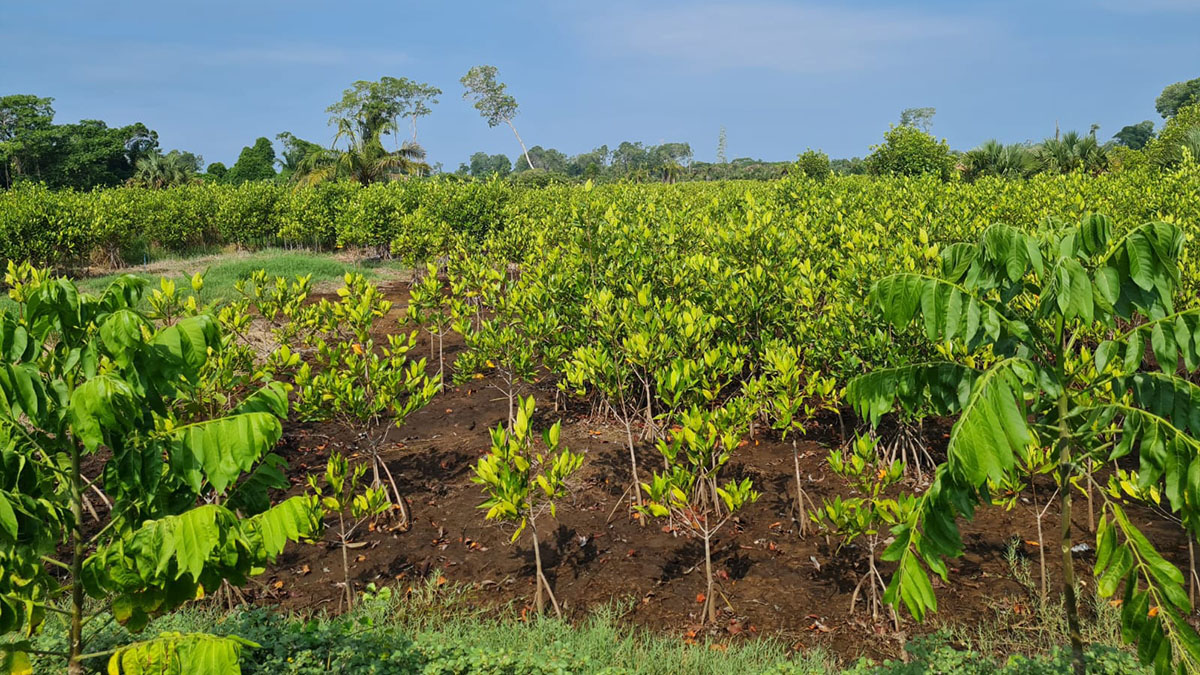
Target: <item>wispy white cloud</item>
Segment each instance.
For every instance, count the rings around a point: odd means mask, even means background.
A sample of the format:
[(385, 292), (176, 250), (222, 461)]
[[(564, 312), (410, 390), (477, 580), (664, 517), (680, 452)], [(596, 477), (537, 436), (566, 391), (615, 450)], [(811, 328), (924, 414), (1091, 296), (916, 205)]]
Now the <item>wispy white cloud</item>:
[(742, 2), (723, 0), (701, 4), (639, 5), (598, 16), (591, 13), (580, 17), (582, 33), (601, 49), (625, 53), (637, 53), (704, 69), (751, 68), (810, 73), (823, 73), (866, 69), (896, 64), (909, 55), (927, 49), (945, 50), (948, 42), (963, 42), (985, 30), (976, 20), (924, 14), (912, 11), (853, 9), (845, 6), (772, 2)]

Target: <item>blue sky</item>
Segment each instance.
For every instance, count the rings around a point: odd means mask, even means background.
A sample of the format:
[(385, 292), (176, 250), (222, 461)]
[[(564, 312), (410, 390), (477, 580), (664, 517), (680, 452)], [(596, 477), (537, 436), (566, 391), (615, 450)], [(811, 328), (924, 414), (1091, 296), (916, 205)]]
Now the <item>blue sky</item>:
[(0, 44), (4, 44), (0, 92), (53, 96), (59, 122), (95, 117), (117, 125), (140, 120), (158, 131), (163, 148), (182, 148), (230, 165), (243, 146), (286, 130), (324, 144), (333, 137), (324, 111), (353, 80), (402, 75), (445, 90), (432, 115), (420, 121), (420, 140), (433, 160), (451, 171), (477, 149), (515, 156), (519, 149), (507, 128), (491, 129), (462, 96), (458, 79), (472, 64), (494, 64), (521, 106), (516, 125), (526, 141), (573, 154), (624, 140), (690, 142), (698, 160), (713, 160), (720, 126), (727, 128), (728, 155), (784, 160), (811, 146), (837, 156), (864, 155), (905, 107), (936, 106), (933, 132), (965, 150), (993, 136), (1009, 143), (1052, 136), (1056, 120), (1064, 130), (1099, 124), (1105, 139), (1124, 125), (1158, 117), (1152, 103), (1164, 84), (1200, 76), (1200, 0), (1093, 0), (978, 2), (656, 1), (328, 2), (257, 0), (191, 2), (0, 0)]

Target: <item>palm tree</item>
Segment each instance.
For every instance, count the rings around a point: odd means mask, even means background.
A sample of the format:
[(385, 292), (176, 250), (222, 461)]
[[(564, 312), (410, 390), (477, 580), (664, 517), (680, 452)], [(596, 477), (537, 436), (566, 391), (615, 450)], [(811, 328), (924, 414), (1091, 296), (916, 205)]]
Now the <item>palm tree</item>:
[(1093, 174), (1103, 173), (1109, 166), (1108, 145), (1098, 143), (1094, 135), (1081, 135), (1074, 131), (1063, 134), (1061, 138), (1047, 139), (1035, 151), (1040, 162), (1047, 172), (1066, 174), (1080, 169)]
[(156, 154), (146, 156), (138, 159), (135, 165), (135, 172), (130, 181), (132, 185), (157, 189), (161, 189), (189, 183), (192, 179), (192, 169), (181, 155), (173, 152), (166, 155)]
[(1180, 145), (1182, 149), (1186, 149), (1190, 154), (1193, 161), (1200, 162), (1200, 126), (1189, 129), (1185, 134)]
[[(315, 184), (329, 180), (346, 179), (358, 182), (363, 185), (426, 173), (430, 168), (423, 160), (425, 155), (424, 150), (414, 142), (407, 142), (395, 151), (389, 151), (382, 145), (382, 136), (388, 128), (378, 128), (365, 137), (360, 134), (353, 123), (347, 120), (339, 120), (339, 132), (334, 139), (333, 147), (310, 153), (297, 165), (295, 179), (302, 184)], [(336, 146), (343, 140), (347, 142), (344, 150)]]
[(983, 176), (997, 176), (1009, 178), (1027, 178), (1038, 171), (1038, 161), (1034, 154), (1026, 146), (1018, 144), (1005, 145), (995, 140), (990, 140), (963, 155), (964, 177), (971, 181)]

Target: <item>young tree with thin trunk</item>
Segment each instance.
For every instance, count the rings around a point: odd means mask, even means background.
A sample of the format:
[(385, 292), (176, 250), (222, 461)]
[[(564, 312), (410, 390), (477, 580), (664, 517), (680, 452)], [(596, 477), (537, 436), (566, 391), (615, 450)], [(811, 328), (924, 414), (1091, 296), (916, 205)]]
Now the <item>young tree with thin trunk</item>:
[(507, 124), (518, 140), (529, 168), (535, 168), (529, 156), (528, 150), (512, 122), (517, 112), (518, 106), (515, 98), (505, 92), (506, 84), (497, 81), (498, 70), (494, 65), (473, 66), (460, 80), (465, 89), (463, 99), (473, 99), (475, 107), (488, 122), (490, 127), (495, 127), (502, 123)]
[(713, 539), (741, 508), (756, 501), (759, 496), (750, 479), (730, 480), (721, 487), (719, 474), (741, 442), (755, 411), (753, 402), (743, 396), (727, 401), (723, 407), (711, 411), (694, 407), (679, 416), (677, 430), (672, 430), (670, 441), (660, 440), (657, 445), (666, 462), (665, 471), (654, 473), (650, 481), (641, 485), (646, 494), (645, 504), (636, 508), (644, 516), (668, 518), (673, 526), (704, 541), (706, 591), (701, 598), (704, 604), (702, 623), (713, 624), (717, 619), (712, 562)]
[(531, 396), (521, 400), (514, 424), (510, 428), (500, 425), (491, 431), (491, 449), (478, 462), (472, 482), (482, 485), (488, 498), (479, 508), (487, 509), (486, 519), (515, 521), (519, 524), (511, 539), (514, 543), (527, 528), (532, 535), (536, 580), (535, 607), (538, 614), (544, 610), (544, 597), (548, 596), (556, 615), (561, 617), (561, 608), (544, 573), (537, 522), (547, 511), (551, 518), (556, 517), (555, 501), (570, 494), (569, 478), (581, 467), (583, 456), (562, 445), (560, 440), (561, 422), (557, 422), (542, 434), (545, 452), (535, 449), (532, 428), (532, 419), (535, 408), (535, 399)]

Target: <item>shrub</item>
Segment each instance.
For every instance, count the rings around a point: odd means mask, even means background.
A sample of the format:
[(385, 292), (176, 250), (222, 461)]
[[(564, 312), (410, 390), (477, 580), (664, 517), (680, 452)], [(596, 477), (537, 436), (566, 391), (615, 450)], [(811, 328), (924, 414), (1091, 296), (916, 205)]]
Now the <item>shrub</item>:
[(954, 162), (949, 146), (945, 140), (939, 141), (929, 134), (911, 126), (893, 126), (885, 135), (883, 144), (872, 147), (872, 153), (866, 161), (869, 172), (876, 175), (913, 176), (927, 174), (933, 174), (945, 179), (949, 178)]
[(823, 181), (829, 177), (832, 172), (829, 157), (824, 152), (809, 149), (798, 156), (797, 162), (793, 165), (791, 173), (796, 174), (819, 181)]
[[(1180, 108), (1177, 114), (1168, 120), (1158, 137), (1153, 139), (1147, 144), (1145, 151), (1152, 164), (1161, 168), (1170, 168), (1179, 165), (1183, 159), (1183, 147), (1188, 143), (1189, 131), (1200, 128), (1200, 102)], [(1200, 156), (1194, 159), (1200, 160)]]
[(311, 245), (316, 248), (331, 248), (337, 244), (337, 222), (339, 216), (358, 192), (360, 184), (348, 181), (340, 182), (328, 181), (309, 188), (284, 189), (275, 203), (273, 218), (278, 227), (277, 234), (285, 242)]
[(276, 239), (278, 226), (274, 218), (275, 204), (284, 188), (268, 182), (254, 181), (217, 191), (216, 222), (220, 240), (226, 243), (235, 243), (243, 246), (259, 244)]
[(91, 247), (91, 211), (86, 206), (93, 193), (77, 193), (73, 191), (52, 191), (42, 184), (22, 184), (0, 195), (0, 261), (32, 261), (40, 264), (57, 266), (73, 263), (87, 256)]

